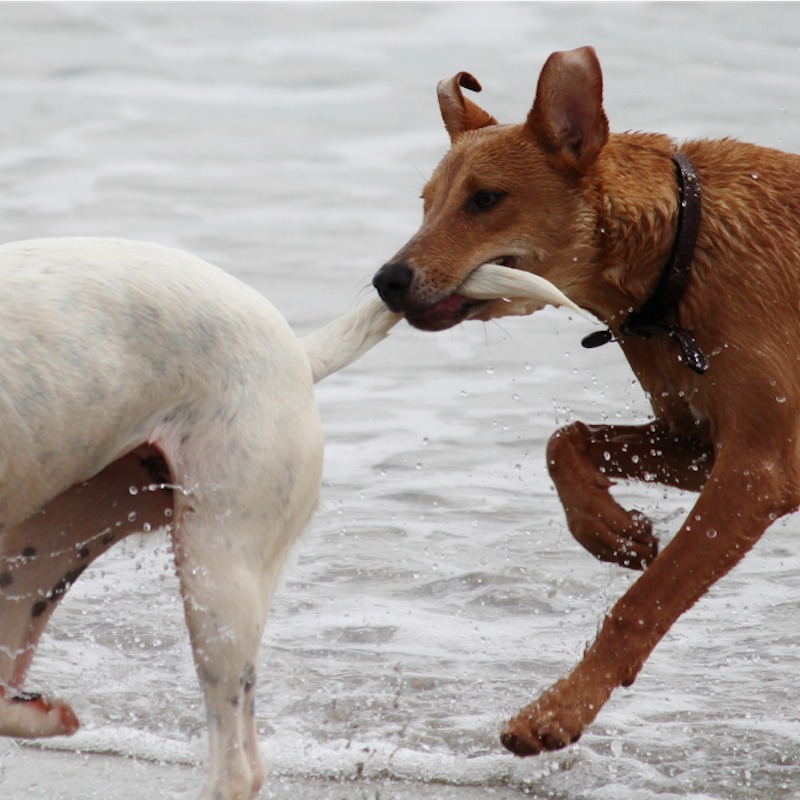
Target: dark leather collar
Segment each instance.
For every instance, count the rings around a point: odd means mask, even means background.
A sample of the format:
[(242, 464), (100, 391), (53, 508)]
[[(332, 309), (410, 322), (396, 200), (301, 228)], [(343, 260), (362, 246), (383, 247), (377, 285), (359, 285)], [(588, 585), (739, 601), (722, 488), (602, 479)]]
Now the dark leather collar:
[[(676, 308), (690, 279), (692, 262), (701, 218), (701, 191), (698, 177), (690, 160), (681, 152), (672, 157), (675, 164), (680, 191), (677, 233), (671, 254), (654, 292), (638, 311), (633, 311), (620, 327), (621, 336), (632, 335), (647, 339), (654, 335), (668, 335), (678, 344), (683, 363), (698, 374), (705, 374), (709, 365), (693, 334), (680, 326), (667, 324), (663, 322), (669, 311)], [(583, 346), (589, 348), (598, 347), (615, 339), (609, 329), (591, 334), (582, 340)]]

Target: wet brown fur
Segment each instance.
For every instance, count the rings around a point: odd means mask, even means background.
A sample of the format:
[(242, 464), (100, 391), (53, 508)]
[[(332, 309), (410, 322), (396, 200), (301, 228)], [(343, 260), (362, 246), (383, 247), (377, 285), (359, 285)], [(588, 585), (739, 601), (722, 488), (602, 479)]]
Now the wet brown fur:
[[(451, 309), (460, 284), (481, 263), (509, 256), (514, 267), (542, 275), (619, 334), (619, 325), (651, 295), (672, 249), (677, 229), (679, 191), (672, 155), (679, 149), (692, 160), (702, 186), (702, 221), (688, 288), (671, 319), (693, 333), (711, 365), (705, 376), (689, 371), (670, 338), (621, 338), (621, 347), (651, 401), (655, 420), (641, 427), (574, 424), (555, 433), (548, 446), (547, 460), (574, 536), (596, 557), (646, 571), (608, 614), (598, 636), (574, 669), (507, 723), (501, 739), (519, 756), (562, 747), (580, 737), (616, 687), (632, 683), (647, 657), (677, 618), (745, 555), (774, 520), (800, 506), (798, 430), (800, 419), (800, 157), (732, 140), (675, 142), (661, 134), (610, 134), (602, 104), (602, 75), (592, 48), (551, 55), (543, 69), (534, 103), (525, 124), (499, 125), (462, 95), (458, 80), (440, 83), (440, 107), (453, 145), (424, 190), (425, 212), (422, 227), (393, 260), (414, 275), (402, 298), (395, 292), (389, 304), (425, 329), (438, 330), (467, 318), (488, 319), (516, 311), (513, 305), (498, 300)], [(651, 480), (701, 493), (696, 505), (673, 541), (660, 554), (647, 519), (620, 507), (607, 491), (614, 479)], [(497, 203), (479, 212), (475, 205), (478, 191), (504, 193)]]

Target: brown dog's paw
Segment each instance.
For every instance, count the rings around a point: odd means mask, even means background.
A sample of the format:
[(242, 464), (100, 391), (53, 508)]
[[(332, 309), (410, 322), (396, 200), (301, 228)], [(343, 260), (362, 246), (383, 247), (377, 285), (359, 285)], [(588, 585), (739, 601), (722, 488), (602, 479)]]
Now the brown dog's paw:
[(581, 670), (580, 665), (571, 675), (562, 679), (548, 689), (533, 703), (524, 708), (504, 726), (501, 732), (501, 742), (509, 750), (519, 756), (531, 756), (542, 752), (559, 750), (579, 740), (585, 730), (593, 721), (611, 694), (613, 683), (606, 680), (598, 681), (596, 670)]
[(505, 748), (520, 757), (536, 755), (542, 752), (559, 750), (577, 741), (581, 736), (585, 727), (577, 712), (564, 710), (556, 712), (547, 701), (546, 696), (524, 709), (515, 717), (508, 721), (501, 732), (501, 742)]
[(646, 515), (637, 511), (627, 511), (618, 505), (607, 493), (600, 504), (591, 511), (584, 508), (578, 513), (568, 514), (568, 523), (571, 532), (578, 542), (593, 555), (600, 560), (636, 570), (643, 570), (653, 562), (658, 554), (658, 540), (652, 531), (652, 523)]

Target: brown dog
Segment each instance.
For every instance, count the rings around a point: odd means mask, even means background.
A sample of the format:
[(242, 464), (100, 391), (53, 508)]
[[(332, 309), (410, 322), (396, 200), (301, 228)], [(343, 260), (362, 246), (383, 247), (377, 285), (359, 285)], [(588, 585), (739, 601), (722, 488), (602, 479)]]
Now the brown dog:
[[(374, 283), (384, 301), (419, 329), (441, 330), (467, 319), (486, 319), (514, 312), (514, 303), (469, 300), (459, 294), (459, 286), (478, 265), (493, 261), (542, 275), (606, 324), (610, 331), (587, 344), (617, 339), (652, 403), (656, 420), (643, 426), (571, 425), (554, 434), (546, 456), (573, 535), (596, 557), (646, 571), (614, 607), (577, 667), (507, 723), (501, 738), (506, 747), (521, 756), (559, 748), (578, 739), (617, 686), (631, 684), (648, 656), (676, 619), (746, 554), (773, 521), (800, 505), (800, 324), (800, 157), (731, 140), (685, 142), (680, 148), (664, 134), (610, 134), (602, 103), (602, 75), (592, 48), (553, 53), (542, 70), (534, 103), (523, 125), (502, 125), (462, 95), (461, 88), (481, 89), (466, 72), (439, 84), (439, 102), (452, 147), (425, 188), (423, 226), (394, 259), (377, 273)], [(621, 508), (607, 491), (614, 478), (647, 480), (702, 493), (681, 530), (659, 556), (647, 519)]]

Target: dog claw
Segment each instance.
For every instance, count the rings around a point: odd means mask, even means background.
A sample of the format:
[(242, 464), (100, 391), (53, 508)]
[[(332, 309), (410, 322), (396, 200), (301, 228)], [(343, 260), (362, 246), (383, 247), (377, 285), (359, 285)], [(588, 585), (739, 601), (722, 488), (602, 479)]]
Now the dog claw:
[(501, 731), (500, 739), (504, 747), (516, 755), (522, 757), (532, 756), (543, 752), (560, 750), (578, 741), (586, 728), (594, 719), (610, 693), (607, 687), (599, 687), (570, 676), (559, 681), (541, 694), (539, 698), (506, 722)]
[(532, 742), (524, 740), (512, 733), (503, 731), (500, 738), (502, 745), (513, 754), (519, 757), (527, 757), (537, 755), (541, 752), (541, 748), (535, 747)]
[(519, 757), (527, 757), (537, 755), (544, 751), (558, 751), (579, 740), (581, 736), (580, 732), (571, 735), (559, 727), (546, 724), (536, 730), (532, 729), (528, 735), (523, 735), (510, 731), (513, 723), (509, 723), (506, 729), (501, 732), (501, 743), (508, 750)]

